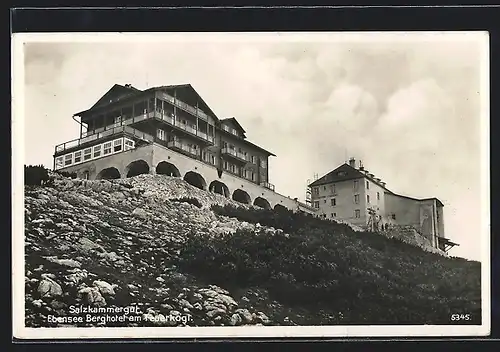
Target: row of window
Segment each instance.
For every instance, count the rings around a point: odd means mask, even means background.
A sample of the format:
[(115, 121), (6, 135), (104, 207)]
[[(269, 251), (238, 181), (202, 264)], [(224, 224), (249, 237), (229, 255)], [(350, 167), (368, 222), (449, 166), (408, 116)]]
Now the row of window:
[[(336, 194), (336, 185), (334, 184), (330, 184), (332, 185), (329, 185), (330, 190), (330, 194)], [(353, 188), (355, 191), (359, 190), (359, 180), (354, 180), (353, 183)], [(314, 187), (312, 190), (312, 194), (318, 196), (319, 194), (319, 187)], [(370, 185), (369, 181), (366, 181), (366, 189), (370, 189)], [(323, 191), (327, 191), (327, 185), (323, 186)]]
[[(247, 161), (251, 162), (253, 164), (257, 164), (258, 160), (257, 156), (253, 155), (249, 155), (246, 151), (242, 150), (242, 148), (238, 148), (237, 151), (235, 146), (231, 144), (229, 144), (225, 141), (222, 141), (222, 148), (227, 148), (231, 150), (236, 151)], [(267, 164), (265, 160), (260, 160), (260, 167), (263, 168), (267, 168)]]
[[(361, 213), (359, 209), (356, 209), (354, 213), (354, 217), (356, 218), (360, 218), (361, 217)], [(331, 218), (335, 218), (337, 217), (337, 213), (331, 213)], [(327, 214), (321, 214), (321, 217), (326, 218), (327, 216)]]
[(256, 181), (256, 176), (254, 172), (250, 170), (245, 169), (241, 169), (238, 165), (233, 164), (227, 161), (223, 161), (223, 168), (224, 170), (232, 172), (232, 173), (240, 175), (240, 169), (241, 171), (241, 176), (246, 179), (253, 181)]
[[(355, 194), (354, 197), (354, 202), (355, 204), (359, 204), (360, 200), (360, 196), (359, 194)], [(336, 206), (337, 205), (336, 198), (331, 198), (330, 200), (331, 204), (329, 205), (334, 206)], [(314, 207), (317, 208), (319, 208), (319, 201), (315, 201), (314, 203)], [(370, 201), (370, 195), (367, 195), (367, 202), (369, 205)], [(380, 194), (381, 193), (377, 192), (377, 199), (380, 200)], [(327, 202), (327, 201), (325, 198), (324, 201), (325, 205)]]
[(58, 169), (82, 163), (105, 156), (136, 148), (133, 140), (126, 138), (121, 138), (117, 139), (80, 150), (60, 156), (55, 159), (55, 169)]
[(232, 134), (236, 136), (241, 137), (237, 130), (226, 125), (222, 125), (223, 130)]

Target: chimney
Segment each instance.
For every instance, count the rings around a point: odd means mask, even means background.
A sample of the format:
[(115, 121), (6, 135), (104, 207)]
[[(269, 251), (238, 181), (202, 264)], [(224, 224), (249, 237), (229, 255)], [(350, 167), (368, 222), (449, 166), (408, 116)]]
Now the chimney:
[(354, 168), (355, 168), (355, 158), (351, 157), (349, 160), (349, 165)]
[(131, 86), (131, 84), (125, 84), (125, 87), (130, 88)]
[(384, 182), (380, 182), (383, 187), (385, 187), (386, 183)]

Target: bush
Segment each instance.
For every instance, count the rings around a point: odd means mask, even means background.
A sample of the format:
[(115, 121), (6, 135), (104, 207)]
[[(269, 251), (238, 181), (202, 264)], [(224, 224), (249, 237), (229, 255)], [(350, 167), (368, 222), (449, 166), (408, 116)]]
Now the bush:
[(172, 199), (172, 201), (177, 202), (181, 202), (190, 204), (195, 206), (199, 208), (203, 207), (202, 206), (198, 199), (190, 197), (181, 197), (183, 198), (178, 198)]
[(48, 173), (48, 169), (47, 169), (42, 165), (27, 165), (29, 166), (24, 165), (24, 181), (26, 186), (39, 186), (48, 185), (50, 182), (50, 178)]
[(226, 287), (261, 287), (267, 289), (271, 298), (289, 306), (297, 306), (315, 311), (343, 312), (345, 324), (399, 324), (403, 323), (422, 324), (450, 324), (450, 315), (460, 303), (462, 311), (472, 312), (474, 323), (480, 322), (480, 263), (457, 259), (449, 259), (423, 251), (419, 248), (372, 233), (357, 233), (344, 224), (339, 224), (298, 213), (267, 210), (214, 206), (213, 210), (218, 214), (232, 216), (244, 221), (285, 229), (288, 234), (277, 232), (273, 235), (263, 235), (247, 230), (239, 230), (233, 235), (210, 238), (202, 235), (190, 236), (179, 259), (179, 265), (189, 272)]

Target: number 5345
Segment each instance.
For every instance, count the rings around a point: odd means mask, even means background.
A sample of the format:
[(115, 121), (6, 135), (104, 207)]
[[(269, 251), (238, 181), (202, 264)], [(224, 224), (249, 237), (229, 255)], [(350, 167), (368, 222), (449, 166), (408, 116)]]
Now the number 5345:
[(451, 317), (451, 321), (467, 321), (471, 320), (471, 318), (470, 314), (452, 314)]

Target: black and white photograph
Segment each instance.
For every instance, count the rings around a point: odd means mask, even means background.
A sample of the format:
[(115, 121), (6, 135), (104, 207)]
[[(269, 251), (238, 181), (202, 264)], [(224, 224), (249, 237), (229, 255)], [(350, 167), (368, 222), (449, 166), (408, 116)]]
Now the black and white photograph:
[(135, 337), (156, 338), (486, 336), (490, 326), (489, 73), (488, 32), (452, 32), (107, 33), (13, 34), (12, 153), (13, 177), (13, 336), (23, 339)]

